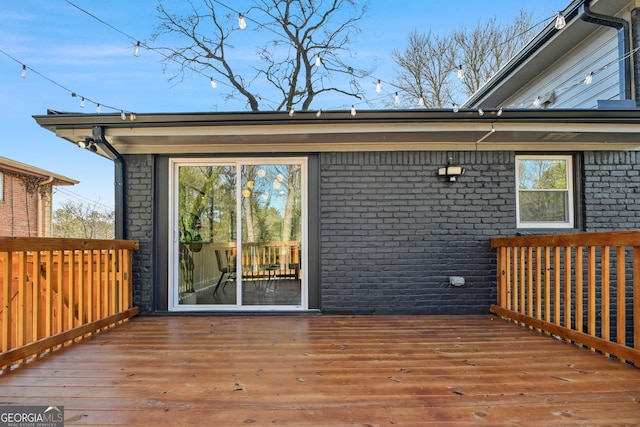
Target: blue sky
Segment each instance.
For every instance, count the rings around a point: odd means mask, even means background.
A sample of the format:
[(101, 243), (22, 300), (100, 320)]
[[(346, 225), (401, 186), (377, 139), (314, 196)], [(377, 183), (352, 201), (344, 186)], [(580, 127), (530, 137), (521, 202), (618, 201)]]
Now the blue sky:
[[(139, 57), (133, 55), (132, 41), (117, 31), (99, 22), (64, 0), (24, 0), (12, 2), (5, 1), (0, 11), (0, 49), (14, 59), (0, 53), (0, 155), (78, 180), (81, 184), (71, 187), (59, 187), (54, 197), (54, 207), (68, 200), (110, 209), (114, 207), (112, 162), (63, 140), (38, 126), (31, 116), (45, 114), (48, 109), (77, 112), (96, 113), (96, 106), (88, 102), (80, 109), (79, 101), (58, 85), (102, 104), (128, 111), (141, 112), (173, 112), (238, 111), (243, 109), (242, 103), (224, 100), (224, 85), (213, 91), (207, 78), (197, 74), (189, 75), (181, 82), (168, 82), (175, 68), (164, 69), (158, 54), (143, 49)], [(368, 15), (360, 22), (361, 34), (352, 49), (366, 68), (375, 67), (374, 77), (391, 82), (396, 74), (390, 59), (391, 50), (405, 47), (407, 34), (414, 30), (426, 32), (443, 33), (459, 28), (470, 27), (495, 15), (500, 22), (506, 22), (525, 8), (537, 18), (551, 17), (569, 4), (570, 0), (547, 0), (539, 2), (511, 0), (461, 0), (453, 1), (431, 0), (371, 0)], [(105, 2), (90, 0), (69, 0), (74, 4), (134, 38), (147, 41), (157, 23), (156, 0), (112, 0)], [(235, 47), (239, 53), (246, 52), (244, 65), (250, 65), (254, 33), (247, 31)], [(227, 0), (222, 2), (240, 11), (249, 10), (251, 0)], [(345, 109), (352, 101), (344, 98), (332, 105), (314, 104), (312, 108)], [(185, 7), (186, 1), (166, 0), (167, 7)], [(21, 63), (29, 68), (24, 79), (20, 77)], [(101, 107), (102, 113), (113, 113), (110, 109)]]

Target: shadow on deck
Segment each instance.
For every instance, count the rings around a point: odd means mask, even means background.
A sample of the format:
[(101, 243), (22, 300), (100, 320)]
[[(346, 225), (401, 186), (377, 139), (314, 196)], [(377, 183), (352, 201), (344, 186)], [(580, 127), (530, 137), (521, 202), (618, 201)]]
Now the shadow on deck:
[(138, 317), (115, 328), (0, 375), (0, 399), (3, 405), (64, 405), (67, 426), (206, 426), (302, 426), (383, 425), (438, 426), (448, 425), (499, 426), (636, 425), (640, 423), (640, 370), (491, 316), (341, 316), (195, 317)]

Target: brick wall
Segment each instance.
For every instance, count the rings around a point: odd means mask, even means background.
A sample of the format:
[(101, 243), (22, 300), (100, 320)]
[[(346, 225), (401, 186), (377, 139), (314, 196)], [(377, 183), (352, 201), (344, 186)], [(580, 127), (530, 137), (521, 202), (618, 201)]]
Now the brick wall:
[[(461, 314), (488, 313), (489, 305), (495, 302), (495, 253), (490, 247), (491, 237), (515, 235), (515, 152), (373, 152), (369, 153), (328, 153), (320, 155), (320, 297), (322, 312), (375, 313)], [(155, 180), (163, 189), (154, 190), (154, 161), (152, 155), (127, 156), (127, 201), (126, 238), (140, 240), (140, 250), (134, 254), (134, 300), (144, 313), (153, 310), (154, 293), (167, 284), (163, 276), (167, 266), (153, 264), (153, 250), (166, 251), (168, 227), (160, 225), (158, 235), (153, 238), (154, 222), (168, 209), (152, 195), (165, 197), (166, 170)], [(640, 228), (640, 154), (613, 152), (585, 152), (582, 183), (584, 203), (582, 211), (586, 231)], [(466, 174), (453, 183), (437, 175), (437, 169), (446, 164), (450, 155), (457, 164), (466, 167)], [(467, 282), (461, 288), (449, 285), (449, 276), (463, 276)], [(159, 205), (159, 217), (152, 214)]]
[[(28, 193), (22, 180), (18, 177), (12, 174), (4, 173), (3, 200), (0, 201), (0, 236), (13, 237), (38, 237), (38, 192)], [(41, 217), (43, 222), (42, 227), (45, 227), (47, 223), (47, 208), (46, 198), (43, 198)], [(48, 235), (48, 230), (43, 229), (44, 235)]]
[(632, 229), (640, 229), (640, 152), (586, 152), (584, 161), (585, 223), (586, 231), (602, 231)]
[(125, 186), (128, 207), (125, 228), (126, 239), (139, 240), (139, 249), (134, 251), (133, 262), (134, 305), (138, 306), (143, 314), (151, 311), (154, 292), (153, 285), (153, 223), (153, 155), (127, 155)]
[[(514, 235), (515, 219), (514, 178), (514, 154), (502, 152), (469, 152), (451, 153), (454, 162), (466, 167), (466, 174), (453, 183), (437, 175), (437, 169), (447, 163), (448, 154), (441, 152), (374, 152), (370, 153), (336, 153), (321, 155), (321, 294), (322, 308), (325, 312), (408, 313), (446, 314), (453, 313), (487, 313), (489, 305), (495, 301), (495, 254), (490, 248), (490, 237)], [(449, 285), (449, 276), (464, 276), (466, 283), (461, 288)]]

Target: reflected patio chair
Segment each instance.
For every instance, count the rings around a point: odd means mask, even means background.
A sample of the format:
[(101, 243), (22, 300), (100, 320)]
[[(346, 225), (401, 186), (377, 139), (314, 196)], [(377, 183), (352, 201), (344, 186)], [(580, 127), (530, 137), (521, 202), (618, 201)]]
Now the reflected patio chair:
[(235, 262), (230, 262), (232, 254), (232, 251), (228, 250), (224, 250), (224, 256), (222, 255), (222, 251), (218, 249), (214, 250), (218, 269), (221, 273), (220, 277), (213, 291), (214, 296), (224, 279), (223, 288), (224, 288), (228, 282), (235, 278), (236, 269), (235, 268)]

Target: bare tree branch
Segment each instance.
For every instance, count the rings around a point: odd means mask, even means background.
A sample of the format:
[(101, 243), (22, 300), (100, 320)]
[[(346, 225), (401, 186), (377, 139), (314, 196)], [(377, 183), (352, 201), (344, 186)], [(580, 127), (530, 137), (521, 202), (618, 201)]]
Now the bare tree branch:
[[(356, 23), (364, 17), (366, 6), (358, 6), (356, 0), (256, 0), (254, 5), (247, 14), (251, 19), (255, 31), (267, 32), (270, 38), (256, 48), (251, 67), (241, 63), (242, 59), (233, 58), (234, 49), (231, 40), (238, 40), (237, 15), (225, 13), (215, 0), (203, 0), (198, 6), (190, 2), (190, 12), (186, 15), (172, 14), (159, 0), (157, 9), (160, 15), (160, 22), (152, 38), (155, 42), (164, 39), (178, 40), (179, 46), (165, 46), (158, 49), (166, 53), (166, 63), (177, 62), (181, 68), (171, 79), (183, 79), (186, 72), (193, 71), (226, 81), (232, 89), (229, 98), (244, 99), (252, 112), (267, 107), (279, 110), (294, 107), (307, 111), (318, 94), (334, 92), (360, 99), (362, 93), (360, 86), (352, 80), (367, 76), (370, 72), (351, 66), (347, 61), (351, 59), (348, 46), (359, 30)], [(265, 99), (258, 91), (257, 87), (263, 87), (266, 82), (278, 95), (278, 99)], [(322, 67), (316, 67), (314, 59), (319, 55), (322, 59)]]

